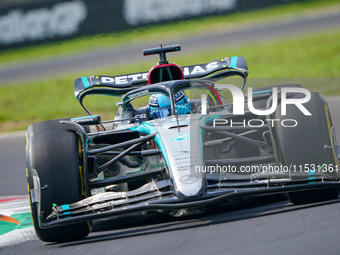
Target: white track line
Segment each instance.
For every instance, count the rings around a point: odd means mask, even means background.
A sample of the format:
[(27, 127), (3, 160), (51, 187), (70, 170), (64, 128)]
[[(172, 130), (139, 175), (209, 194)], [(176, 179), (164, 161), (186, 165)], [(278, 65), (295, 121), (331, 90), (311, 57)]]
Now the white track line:
[[(19, 213), (26, 212), (30, 211), (29, 200), (28, 202), (28, 198), (29, 197), (18, 200), (16, 200), (5, 202), (0, 203), (0, 214), (8, 216), (12, 215), (14, 213)], [(1, 196), (0, 198), (2, 198)]]

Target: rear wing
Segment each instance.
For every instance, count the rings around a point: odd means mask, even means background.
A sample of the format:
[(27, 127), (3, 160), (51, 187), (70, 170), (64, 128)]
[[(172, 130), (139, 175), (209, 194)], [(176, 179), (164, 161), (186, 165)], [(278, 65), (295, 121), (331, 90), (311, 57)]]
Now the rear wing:
[[(147, 85), (148, 72), (139, 72), (141, 73), (136, 73), (117, 76), (99, 76), (82, 77), (75, 80), (74, 89), (75, 96), (80, 104), (89, 115), (91, 115), (84, 105), (83, 102), (84, 97), (88, 95), (106, 95), (119, 97), (139, 87)], [(235, 56), (228, 58), (222, 58), (205, 64), (185, 66), (181, 67), (183, 71), (185, 79), (196, 79), (203, 78), (207, 80), (214, 81), (227, 77), (236, 75), (241, 76), (244, 80), (242, 87), (243, 90), (248, 73), (248, 69), (246, 61), (242, 56)]]
[[(112, 96), (120, 96), (128, 92), (133, 89), (147, 84), (148, 72), (139, 72), (141, 73), (136, 73), (117, 76), (97, 76), (83, 77), (76, 79), (74, 86), (75, 97), (79, 100), (84, 92), (87, 91), (87, 94), (108, 94)], [(210, 78), (219, 77), (222, 78), (232, 75), (240, 75), (245, 78), (248, 74), (248, 69), (246, 61), (243, 57), (235, 56), (236, 57), (222, 58), (205, 64), (185, 66), (181, 67), (183, 71), (185, 79), (192, 79), (205, 78), (209, 79), (208, 76), (213, 74), (223, 72), (221, 75), (215, 76), (211, 76)]]

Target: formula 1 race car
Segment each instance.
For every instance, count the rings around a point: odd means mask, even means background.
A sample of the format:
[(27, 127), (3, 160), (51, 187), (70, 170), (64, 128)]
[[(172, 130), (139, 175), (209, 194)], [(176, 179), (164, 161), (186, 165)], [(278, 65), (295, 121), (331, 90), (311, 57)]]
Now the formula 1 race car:
[[(255, 89), (248, 88), (248, 93), (243, 93), (248, 74), (247, 63), (243, 57), (226, 57), (204, 64), (181, 67), (166, 60), (166, 52), (181, 51), (179, 45), (144, 50), (144, 55), (160, 54), (160, 62), (148, 72), (116, 76), (93, 76), (80, 78), (75, 81), (74, 90), (76, 98), (89, 116), (78, 118), (45, 121), (31, 125), (27, 132), (27, 172), (29, 196), (35, 230), (40, 240), (48, 242), (63, 242), (84, 238), (90, 233), (93, 220), (121, 215), (154, 214), (165, 214), (177, 217), (202, 213), (208, 208), (239, 198), (277, 194), (287, 194), (292, 204), (303, 204), (333, 199), (339, 196), (339, 176), (335, 134), (327, 102), (321, 94), (308, 91), (298, 84), (285, 84)], [(92, 115), (84, 104), (84, 98), (91, 95), (104, 95), (122, 98), (116, 103), (118, 109), (112, 121), (102, 121), (100, 115)], [(228, 83), (232, 77), (240, 77), (240, 87)], [(231, 94), (233, 103), (228, 103)]]

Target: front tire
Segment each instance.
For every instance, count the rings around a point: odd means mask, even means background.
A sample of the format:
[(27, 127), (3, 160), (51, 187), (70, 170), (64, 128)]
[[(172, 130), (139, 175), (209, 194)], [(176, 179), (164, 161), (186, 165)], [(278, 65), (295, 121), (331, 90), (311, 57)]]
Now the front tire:
[(28, 188), (33, 221), (37, 236), (43, 241), (48, 242), (60, 242), (71, 241), (85, 238), (90, 232), (91, 228), (91, 224), (87, 222), (45, 229), (40, 228), (38, 219), (39, 215), (37, 203), (33, 203), (31, 191), (34, 187), (33, 182), (32, 170), (37, 171), (41, 185), (41, 212), (43, 221), (52, 211), (52, 204), (60, 205), (73, 203), (85, 198), (85, 193), (84, 186), (81, 180), (82, 173), (82, 167), (81, 152), (79, 138), (73, 130), (67, 130), (71, 127), (65, 124), (61, 124), (59, 120), (52, 120), (31, 125), (27, 131), (27, 149), (26, 153)]

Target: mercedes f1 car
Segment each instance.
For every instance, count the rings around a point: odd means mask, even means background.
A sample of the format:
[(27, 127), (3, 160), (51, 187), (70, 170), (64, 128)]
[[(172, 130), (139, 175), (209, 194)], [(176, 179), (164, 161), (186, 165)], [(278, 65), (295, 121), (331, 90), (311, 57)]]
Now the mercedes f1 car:
[[(27, 175), (29, 196), (35, 230), (40, 239), (47, 242), (61, 242), (84, 238), (89, 234), (93, 220), (121, 215), (134, 215), (142, 212), (168, 214), (176, 217), (200, 213), (206, 209), (239, 198), (285, 193), (293, 204), (301, 204), (333, 199), (339, 196), (339, 176), (335, 134), (327, 102), (321, 94), (308, 92), (298, 84), (285, 84), (251, 90), (246, 95), (242, 92), (248, 76), (248, 68), (244, 57), (226, 57), (204, 64), (181, 67), (166, 60), (166, 53), (181, 50), (179, 45), (144, 50), (144, 55), (160, 54), (160, 62), (147, 72), (116, 76), (93, 76), (76, 79), (74, 86), (75, 96), (89, 116), (79, 118), (52, 120), (33, 124), (27, 130)], [(84, 103), (84, 98), (91, 95), (104, 95), (121, 98), (116, 101), (118, 110), (113, 120), (102, 121), (100, 115), (92, 115)], [(230, 77), (236, 77), (242, 81), (239, 88), (229, 84)], [(231, 91), (232, 103), (228, 102)]]

